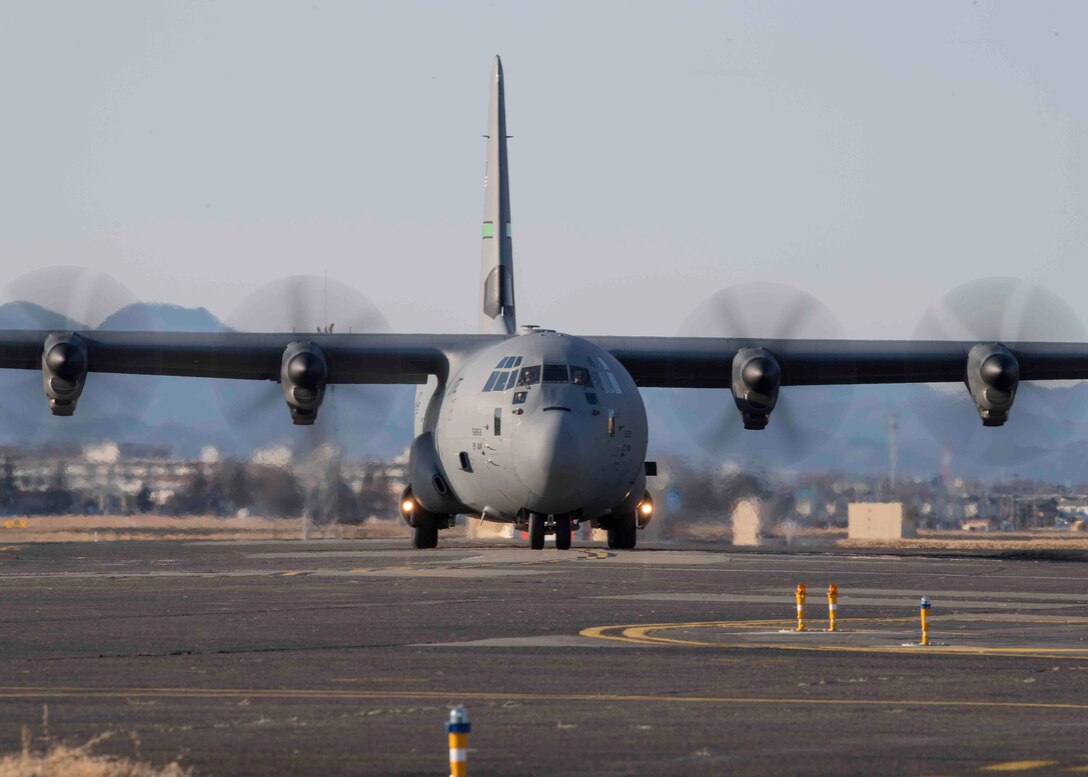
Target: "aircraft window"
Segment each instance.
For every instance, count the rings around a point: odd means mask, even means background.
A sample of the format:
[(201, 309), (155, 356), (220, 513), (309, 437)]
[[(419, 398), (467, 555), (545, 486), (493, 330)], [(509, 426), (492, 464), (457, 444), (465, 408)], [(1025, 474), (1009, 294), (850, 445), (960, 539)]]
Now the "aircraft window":
[(519, 356), (515, 358), (513, 362), (510, 366), (513, 367), (517, 367), (521, 365), (522, 361), (522, 358), (523, 357)]
[(496, 371), (491, 374), (486, 383), (483, 389), (485, 392), (493, 390), (493, 389), (498, 378), (504, 374)]
[(517, 371), (509, 372), (509, 376), (506, 385), (506, 390), (514, 387), (517, 375)]
[(593, 385), (589, 371), (585, 368), (579, 367), (572, 367), (571, 370), (572, 382), (576, 385), (581, 385), (591, 389)]
[(526, 400), (528, 395), (528, 391), (523, 390), (521, 391), (516, 391), (513, 396), (512, 404), (524, 404)]
[(494, 413), (494, 417), (493, 432), (494, 436), (501, 436), (501, 415), (502, 411), (501, 408), (495, 408)]
[(545, 364), (543, 368), (543, 383), (565, 383), (569, 382), (568, 370), (566, 365), (549, 364)]
[(521, 369), (517, 383), (518, 386), (529, 386), (534, 385), (540, 382), (541, 372), (541, 365), (535, 365)]
[(618, 384), (611, 372), (605, 372), (602, 376), (611, 389), (611, 393), (619, 394), (622, 393)]
[(596, 393), (592, 391), (588, 391), (584, 393), (588, 404), (593, 405), (598, 405), (598, 397)]

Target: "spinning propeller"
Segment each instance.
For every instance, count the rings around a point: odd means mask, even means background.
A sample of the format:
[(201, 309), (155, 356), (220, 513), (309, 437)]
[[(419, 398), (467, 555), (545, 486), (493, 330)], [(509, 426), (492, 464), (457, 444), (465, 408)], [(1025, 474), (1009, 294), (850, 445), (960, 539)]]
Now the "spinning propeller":
[[(73, 397), (68, 404), (47, 402), (42, 396), (43, 376), (40, 372), (5, 371), (2, 379), (8, 404), (5, 423), (15, 439), (38, 443), (50, 434), (65, 440), (75, 432), (97, 428), (106, 420), (116, 419), (118, 428), (127, 428), (142, 419), (153, 400), (154, 382), (150, 378), (96, 373), (84, 381), (86, 361), (76, 339), (55, 338), (45, 360), (49, 372), (44, 378), (47, 395), (51, 388)], [(16, 278), (4, 288), (2, 297), (5, 301), (0, 307), (0, 329), (48, 330), (58, 332), (140, 330), (152, 329), (154, 322), (124, 285), (109, 275), (73, 266), (52, 266), (34, 270)], [(80, 408), (76, 418), (61, 426), (51, 416), (71, 414), (77, 400)]]
[[(217, 391), (224, 417), (237, 432), (265, 437), (265, 443), (277, 442), (288, 436), (306, 450), (314, 451), (329, 440), (343, 441), (343, 435), (371, 433), (384, 425), (396, 400), (396, 387), (376, 385), (325, 385), (328, 368), (323, 352), (307, 345), (309, 336), (388, 331), (388, 324), (378, 309), (365, 296), (343, 283), (316, 276), (293, 276), (268, 283), (244, 298), (225, 322), (229, 329), (239, 331), (298, 334), (297, 344), (283, 357), (284, 386), (246, 381), (220, 381)], [(289, 411), (285, 406), (286, 395), (295, 403)], [(291, 419), (303, 429), (291, 426)]]
[[(1010, 465), (1047, 455), (1075, 437), (1085, 409), (1067, 385), (1020, 383), (1017, 361), (1000, 346), (1020, 342), (1085, 342), (1086, 328), (1074, 310), (1055, 293), (1035, 283), (1015, 278), (994, 277), (967, 282), (947, 293), (926, 311), (915, 331), (914, 340), (951, 340), (977, 343), (967, 369), (967, 381), (973, 384), (967, 393), (961, 384), (940, 384), (917, 388), (911, 406), (924, 429), (946, 449), (984, 456), (995, 465)], [(1000, 398), (995, 408), (979, 407), (983, 425), (972, 411), (972, 400), (981, 396), (979, 389), (990, 389), (989, 395)], [(1008, 423), (1010, 433), (999, 433), (982, 427)]]
[[(781, 284), (757, 282), (730, 286), (714, 294), (691, 312), (680, 333), (685, 336), (742, 338), (753, 341), (753, 347), (743, 349), (732, 359), (733, 396), (718, 390), (687, 390), (672, 393), (673, 408), (679, 421), (700, 448), (716, 457), (733, 455), (771, 465), (799, 461), (811, 455), (834, 434), (849, 409), (852, 396), (851, 387), (790, 387), (786, 398), (778, 399), (781, 370), (772, 352), (760, 346), (766, 341), (791, 338), (840, 339), (844, 332), (832, 311), (812, 294)], [(763, 429), (758, 435), (744, 430)]]

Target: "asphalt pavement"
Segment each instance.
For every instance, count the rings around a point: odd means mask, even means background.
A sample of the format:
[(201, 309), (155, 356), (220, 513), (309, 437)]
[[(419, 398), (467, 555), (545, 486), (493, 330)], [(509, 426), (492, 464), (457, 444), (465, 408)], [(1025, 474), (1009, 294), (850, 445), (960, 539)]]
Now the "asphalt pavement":
[[(1082, 560), (1000, 557), (738, 551), (728, 546), (656, 546), (625, 553), (594, 546), (534, 552), (516, 544), (448, 543), (434, 551), (411, 551), (402, 540), (250, 543), (75, 543), (0, 547), (0, 750), (18, 751), (24, 724), (53, 740), (77, 743), (114, 731), (97, 749), (165, 763), (175, 760), (205, 775), (447, 775), (445, 719), (451, 705), (464, 704), (472, 720), (468, 757), (471, 774), (973, 775), (1088, 771), (1088, 568)], [(929, 646), (920, 646), (919, 597), (931, 599)], [(839, 588), (838, 632), (828, 633), (827, 586)], [(805, 631), (797, 632), (795, 586), (806, 584)]]

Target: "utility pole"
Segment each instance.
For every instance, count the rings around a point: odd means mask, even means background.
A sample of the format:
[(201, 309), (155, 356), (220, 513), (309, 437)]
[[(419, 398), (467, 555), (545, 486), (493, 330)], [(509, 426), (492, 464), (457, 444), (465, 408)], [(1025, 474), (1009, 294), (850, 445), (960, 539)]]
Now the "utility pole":
[(888, 430), (889, 438), (889, 488), (893, 495), (896, 489), (897, 479), (898, 457), (898, 441), (899, 409), (897, 408), (892, 411), (889, 420)]

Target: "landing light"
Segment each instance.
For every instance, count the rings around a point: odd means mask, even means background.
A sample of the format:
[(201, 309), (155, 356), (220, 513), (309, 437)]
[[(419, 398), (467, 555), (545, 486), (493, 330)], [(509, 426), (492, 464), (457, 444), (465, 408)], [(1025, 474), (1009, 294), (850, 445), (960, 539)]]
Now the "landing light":
[(402, 503), (402, 511), (405, 513), (411, 513), (414, 508), (414, 502), (410, 499), (405, 499)]
[(652, 514), (653, 510), (653, 505), (645, 501), (640, 507), (640, 511), (644, 516), (648, 516)]

